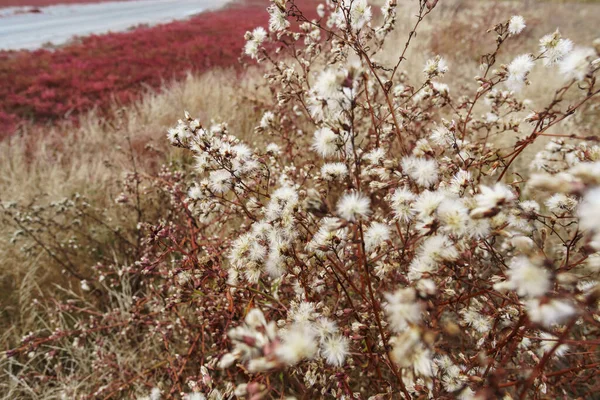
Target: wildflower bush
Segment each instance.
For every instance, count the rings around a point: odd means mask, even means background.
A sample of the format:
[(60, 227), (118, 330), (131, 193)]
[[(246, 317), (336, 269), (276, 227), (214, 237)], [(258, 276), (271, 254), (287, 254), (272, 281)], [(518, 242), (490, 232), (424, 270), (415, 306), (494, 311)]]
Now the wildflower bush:
[[(504, 47), (527, 28), (525, 19), (515, 15), (490, 27), (487, 38), (494, 49), (481, 57), (473, 91), (445, 83), (453, 70), (441, 54), (428, 60), (419, 81), (410, 80), (403, 69), (408, 49), (424, 18), (435, 18), (437, 0), (419, 0), (414, 24), (397, 60), (390, 66), (379, 61), (396, 21), (397, 0), (387, 0), (379, 13), (364, 0), (329, 1), (317, 7), (317, 18), (307, 18), (296, 1), (274, 0), (268, 9), (269, 24), (246, 33), (245, 55), (265, 66), (265, 79), (274, 97), (246, 143), (223, 122), (203, 123), (188, 113), (168, 132), (168, 140), (194, 160), (191, 164), (169, 165), (157, 178), (131, 173), (116, 203), (137, 220), (130, 231), (102, 230), (116, 241), (128, 239), (130, 261), (100, 253), (94, 266), (65, 301), (38, 305), (43, 328), (26, 336), (8, 352), (4, 365), (11, 391), (68, 398), (184, 398), (188, 399), (269, 398), (432, 398), (491, 399), (592, 398), (598, 386), (598, 316), (600, 252), (600, 173), (598, 137), (589, 134), (585, 117), (597, 107), (599, 50), (577, 44), (555, 31), (539, 39), (539, 47), (523, 49), (507, 64), (499, 63)], [(21, 236), (39, 238), (33, 245), (42, 245), (46, 217), (13, 207), (4, 210), (19, 225)], [(543, 105), (533, 105), (521, 97), (533, 68), (542, 69), (555, 87)], [(163, 216), (140, 215), (143, 198), (159, 200)], [(68, 250), (57, 245), (46, 250), (57, 257)], [(80, 232), (71, 238), (76, 246), (89, 240)], [(82, 206), (69, 203), (77, 216)]]

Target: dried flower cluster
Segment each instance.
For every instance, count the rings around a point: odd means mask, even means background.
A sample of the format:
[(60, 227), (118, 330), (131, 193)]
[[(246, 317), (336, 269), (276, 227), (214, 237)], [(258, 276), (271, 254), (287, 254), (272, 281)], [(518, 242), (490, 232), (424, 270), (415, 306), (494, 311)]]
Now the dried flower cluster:
[[(540, 48), (514, 58), (508, 65), (497, 65), (504, 43), (527, 28), (523, 17), (513, 16), (489, 30), (496, 40), (496, 50), (484, 56), (474, 93), (463, 93), (442, 81), (453, 72), (441, 55), (424, 64), (421, 81), (411, 83), (402, 70), (404, 52), (395, 65), (381, 65), (376, 59), (394, 25), (396, 0), (388, 0), (379, 12), (365, 0), (328, 1), (317, 8), (318, 19), (308, 20), (293, 0), (272, 0), (268, 27), (247, 32), (246, 55), (267, 66), (265, 76), (275, 98), (254, 130), (260, 140), (244, 143), (224, 123), (204, 124), (187, 113), (168, 133), (169, 142), (193, 154), (194, 166), (188, 174), (165, 171), (160, 178), (172, 211), (171, 219), (144, 225), (138, 258), (125, 274), (140, 277), (127, 317), (90, 317), (72, 332), (100, 352), (96, 329), (120, 330), (125, 335), (138, 334), (162, 347), (164, 367), (150, 366), (144, 377), (113, 377), (94, 394), (104, 399), (144, 381), (151, 400), (181, 396), (189, 399), (262, 398), (436, 398), (485, 399), (589, 397), (597, 385), (600, 282), (600, 148), (598, 139), (567, 130), (566, 118), (581, 111), (599, 91), (596, 78), (600, 63), (596, 50), (576, 46), (557, 31), (540, 39)], [(519, 97), (533, 68), (543, 68), (556, 87), (545, 105), (534, 107)], [(12, 355), (38, 351), (46, 339), (28, 338)], [(437, 1), (420, 0), (418, 22), (435, 12)], [(497, 146), (499, 136), (517, 137), (512, 146)], [(543, 140), (546, 146), (535, 155), (529, 146)]]

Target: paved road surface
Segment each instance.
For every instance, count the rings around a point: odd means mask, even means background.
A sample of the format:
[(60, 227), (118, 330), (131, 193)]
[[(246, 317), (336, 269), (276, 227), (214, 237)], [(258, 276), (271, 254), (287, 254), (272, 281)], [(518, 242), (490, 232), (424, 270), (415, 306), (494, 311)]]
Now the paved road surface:
[(4, 16), (0, 18), (0, 49), (36, 49), (49, 42), (56, 45), (65, 43), (74, 36), (81, 36), (126, 30), (131, 27), (140, 24), (159, 24), (178, 19), (182, 19), (209, 9), (216, 9), (225, 4), (228, 0), (134, 0), (134, 1), (71, 5), (58, 5), (41, 8), (42, 13), (36, 14), (21, 14)]

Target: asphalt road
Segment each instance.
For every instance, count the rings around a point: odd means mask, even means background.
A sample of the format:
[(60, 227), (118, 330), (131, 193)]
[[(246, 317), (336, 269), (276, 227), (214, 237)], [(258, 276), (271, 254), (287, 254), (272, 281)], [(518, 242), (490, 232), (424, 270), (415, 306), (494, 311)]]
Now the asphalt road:
[(216, 9), (225, 4), (228, 0), (137, 0), (133, 1), (72, 5), (58, 5), (41, 8), (42, 13), (9, 15), (0, 18), (0, 49), (8, 50), (25, 49), (36, 49), (47, 43), (58, 45), (63, 44), (75, 36), (82, 36), (112, 32), (123, 31), (140, 24), (148, 24), (152, 25), (169, 22), (178, 19), (182, 19), (209, 9)]

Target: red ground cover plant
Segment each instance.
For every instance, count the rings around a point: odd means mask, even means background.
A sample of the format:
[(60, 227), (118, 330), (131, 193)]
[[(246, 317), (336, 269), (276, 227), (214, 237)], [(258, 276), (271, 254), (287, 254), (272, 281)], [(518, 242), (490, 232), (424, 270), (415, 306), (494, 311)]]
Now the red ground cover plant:
[(67, 117), (72, 118), (83, 112), (96, 107), (102, 114), (109, 110), (113, 102), (124, 104), (138, 97), (144, 85), (157, 89), (163, 82), (183, 76), (188, 71), (199, 72), (212, 67), (231, 65), (240, 57), (244, 42), (244, 32), (256, 26), (266, 26), (268, 17), (264, 11), (268, 3), (263, 0), (249, 0), (216, 11), (203, 13), (191, 19), (148, 28), (140, 28), (129, 32), (90, 36), (57, 50), (43, 49), (31, 52), (0, 51), (0, 132), (0, 136), (10, 135), (22, 121), (32, 121), (36, 123), (47, 123)]

